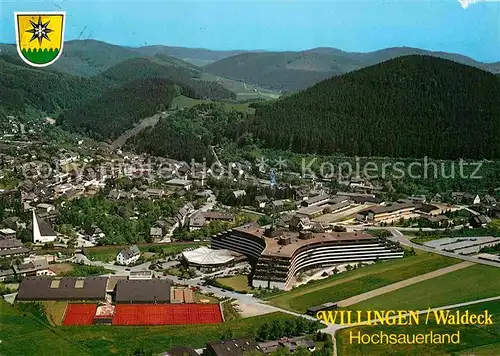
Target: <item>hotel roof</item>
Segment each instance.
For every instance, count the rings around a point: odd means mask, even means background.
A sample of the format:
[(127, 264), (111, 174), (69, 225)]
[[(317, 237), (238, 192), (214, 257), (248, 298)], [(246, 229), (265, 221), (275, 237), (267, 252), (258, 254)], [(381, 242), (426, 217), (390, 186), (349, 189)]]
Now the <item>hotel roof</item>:
[[(309, 239), (299, 239), (299, 232), (283, 231), (277, 238), (269, 238), (264, 235), (265, 230), (253, 225), (247, 225), (235, 228), (233, 230), (241, 231), (263, 239), (267, 245), (261, 255), (291, 258), (296, 250), (302, 247), (315, 244), (328, 243), (348, 243), (374, 240), (377, 238), (372, 235), (364, 232), (343, 232), (317, 233), (309, 232), (311, 236)], [(283, 245), (279, 244), (279, 238), (290, 239), (290, 244)]]

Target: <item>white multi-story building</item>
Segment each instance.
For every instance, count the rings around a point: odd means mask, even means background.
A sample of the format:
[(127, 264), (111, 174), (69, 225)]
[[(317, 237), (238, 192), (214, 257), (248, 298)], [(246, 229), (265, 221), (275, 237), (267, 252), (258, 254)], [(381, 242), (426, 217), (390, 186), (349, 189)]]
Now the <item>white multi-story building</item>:
[(129, 265), (135, 262), (140, 258), (141, 254), (140, 250), (139, 249), (136, 245), (134, 245), (122, 250), (117, 254), (116, 259), (117, 264), (122, 265)]

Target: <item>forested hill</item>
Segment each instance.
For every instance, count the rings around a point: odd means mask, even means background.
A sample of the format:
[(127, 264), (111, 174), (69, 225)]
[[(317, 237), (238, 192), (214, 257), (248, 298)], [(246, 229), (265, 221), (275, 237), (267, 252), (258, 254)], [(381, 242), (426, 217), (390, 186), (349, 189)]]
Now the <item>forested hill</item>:
[(426, 56), (405, 56), (345, 75), (326, 80), (302, 92), (259, 107), (254, 120), (249, 129), (269, 147), (310, 153), (329, 154), (340, 152), (348, 155), (371, 156), (455, 158), (500, 158), (500, 79), (493, 74), (447, 60)]
[(154, 114), (159, 110), (166, 110), (170, 105), (173, 98), (182, 92), (178, 86), (169, 80), (160, 78), (145, 78), (136, 80), (120, 87), (108, 91), (103, 95), (90, 101), (74, 107), (62, 113), (57, 119), (57, 123), (67, 130), (79, 132), (98, 139), (115, 138), (141, 120)]
[[(200, 72), (188, 67), (177, 65), (163, 65), (144, 58), (134, 58), (122, 62), (110, 68), (101, 74), (103, 77), (124, 83), (131, 80), (145, 78), (163, 78), (192, 89), (196, 98), (217, 100), (226, 99), (236, 99), (236, 94), (230, 91), (219, 84), (214, 82), (209, 82), (200, 80)], [(157, 56), (156, 60), (164, 59), (166, 56)]]
[(23, 113), (27, 105), (50, 114), (56, 113), (89, 100), (103, 93), (113, 85), (105, 78), (85, 78), (47, 71), (29, 67), (16, 56), (2, 55), (0, 59), (0, 112), (11, 113)]
[(208, 65), (203, 69), (216, 75), (255, 84), (274, 89), (294, 92), (305, 89), (325, 79), (357, 70), (399, 57), (409, 55), (428, 55), (453, 61), (496, 73), (500, 72), (500, 63), (482, 63), (462, 55), (443, 52), (434, 52), (416, 48), (404, 47), (395, 47), (367, 53), (346, 52), (333, 48), (319, 48), (298, 52), (278, 52), (244, 53), (229, 57)]

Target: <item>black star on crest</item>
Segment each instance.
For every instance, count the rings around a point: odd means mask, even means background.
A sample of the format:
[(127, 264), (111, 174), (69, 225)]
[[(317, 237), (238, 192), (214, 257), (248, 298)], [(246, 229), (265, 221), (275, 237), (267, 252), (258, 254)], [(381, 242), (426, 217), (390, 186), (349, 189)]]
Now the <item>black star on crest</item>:
[(31, 42), (36, 39), (38, 39), (39, 45), (41, 45), (43, 39), (47, 39), (49, 42), (50, 40), (49, 36), (48, 38), (48, 33), (53, 32), (53, 30), (48, 28), (48, 26), (50, 22), (50, 19), (47, 23), (42, 23), (41, 16), (39, 16), (38, 21), (38, 23), (34, 23), (31, 19), (30, 22), (33, 28), (29, 30), (25, 31), (33, 34), (31, 40), (30, 38), (30, 42)]

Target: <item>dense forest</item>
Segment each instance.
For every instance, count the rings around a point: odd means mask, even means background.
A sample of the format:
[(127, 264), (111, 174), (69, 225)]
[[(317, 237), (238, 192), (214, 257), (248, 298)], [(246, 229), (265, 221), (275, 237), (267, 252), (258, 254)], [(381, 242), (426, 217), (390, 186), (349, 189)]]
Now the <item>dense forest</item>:
[[(175, 65), (163, 65), (144, 58), (136, 58), (127, 60), (116, 65), (103, 72), (102, 76), (109, 79), (122, 82), (126, 82), (131, 80), (152, 77), (169, 79), (171, 81), (192, 89), (195, 98), (216, 100), (225, 99), (235, 99), (236, 95), (218, 83), (212, 82), (208, 82), (200, 80), (200, 72), (194, 70), (190, 67), (186, 67)], [(157, 60), (165, 60), (165, 56), (156, 56)]]
[(427, 156), (451, 159), (460, 158), (481, 158), (500, 157), (500, 80), (493, 74), (447, 60), (426, 56), (406, 56), (338, 77), (326, 80), (300, 93), (289, 96), (274, 102), (259, 105), (253, 122), (248, 126), (248, 130), (264, 142), (266, 147), (282, 149), (305, 153), (330, 154), (340, 152), (348, 155), (404, 157), (418, 157)]
[(213, 104), (202, 104), (176, 113), (166, 118), (162, 118), (154, 128), (147, 128), (129, 140), (127, 144), (135, 147), (140, 151), (144, 151), (159, 156), (165, 156), (187, 161), (194, 159), (201, 162), (204, 158), (211, 164), (214, 158), (210, 146), (222, 143), (228, 137), (236, 137), (240, 134), (239, 130), (247, 119), (247, 114), (240, 112), (226, 110), (223, 104), (211, 103)]
[(108, 91), (100, 97), (73, 108), (64, 112), (58, 117), (57, 121), (63, 128), (85, 134), (96, 139), (102, 139), (115, 138), (141, 120), (154, 114), (159, 110), (166, 110), (170, 105), (174, 97), (180, 94), (180, 88), (169, 80), (157, 78), (147, 78), (133, 81), (122, 86)]
[(28, 105), (48, 113), (56, 113), (84, 102), (101, 94), (111, 87), (111, 83), (105, 78), (87, 78), (77, 77), (65, 74), (56, 73), (29, 67), (18, 58), (5, 55), (0, 57), (0, 109), (7, 113), (24, 112), (26, 106)]

